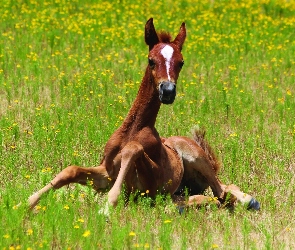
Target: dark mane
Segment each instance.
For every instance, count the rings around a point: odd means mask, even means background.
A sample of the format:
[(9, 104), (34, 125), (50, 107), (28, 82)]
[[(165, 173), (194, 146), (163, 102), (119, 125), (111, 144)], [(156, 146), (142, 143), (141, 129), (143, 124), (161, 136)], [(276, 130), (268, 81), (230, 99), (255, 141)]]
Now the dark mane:
[(158, 37), (160, 41), (160, 42), (165, 43), (170, 43), (171, 41), (171, 37), (170, 33), (169, 33), (165, 31), (162, 31), (158, 33)]

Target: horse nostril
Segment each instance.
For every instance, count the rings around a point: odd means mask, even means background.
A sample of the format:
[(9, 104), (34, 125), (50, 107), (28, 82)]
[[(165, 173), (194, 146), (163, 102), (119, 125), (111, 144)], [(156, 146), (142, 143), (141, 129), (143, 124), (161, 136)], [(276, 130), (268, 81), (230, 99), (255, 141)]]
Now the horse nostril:
[(175, 83), (171, 82), (163, 82), (159, 84), (159, 89), (163, 91), (164, 92), (168, 93), (172, 93), (176, 92), (176, 87)]
[(166, 89), (168, 93), (169, 92), (174, 93), (176, 88), (175, 89), (175, 84), (172, 84), (172, 83), (168, 85)]
[(160, 86), (163, 92), (167, 94), (174, 94), (176, 91), (176, 87), (174, 83), (170, 82), (165, 82), (161, 83), (161, 86)]

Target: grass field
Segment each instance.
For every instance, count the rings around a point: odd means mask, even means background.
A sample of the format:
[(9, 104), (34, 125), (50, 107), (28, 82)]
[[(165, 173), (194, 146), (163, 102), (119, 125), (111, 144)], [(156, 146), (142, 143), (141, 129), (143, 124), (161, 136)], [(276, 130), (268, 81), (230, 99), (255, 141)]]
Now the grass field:
[[(202, 1), (144, 1), (44, 0), (0, 0), (0, 204), (0, 249), (187, 249), (295, 249), (295, 227), (295, 97), (295, 1), (254, 0)], [(162, 105), (156, 126), (161, 136), (182, 135), (189, 136), (192, 128), (198, 125), (207, 129), (207, 139), (223, 163), (219, 178), (227, 184), (234, 183), (244, 191), (256, 197), (261, 203), (261, 212), (248, 211), (239, 205), (233, 213), (225, 209), (191, 210), (180, 216), (169, 200), (158, 197), (155, 207), (149, 207), (149, 199), (143, 196), (138, 203), (125, 207), (122, 198), (116, 210), (111, 211), (109, 222), (97, 212), (105, 202), (104, 195), (95, 195), (91, 188), (74, 185), (48, 194), (39, 204), (36, 213), (27, 213), (26, 199), (50, 180), (62, 169), (69, 165), (94, 166), (100, 163), (103, 147), (114, 130), (120, 125), (135, 97), (147, 63), (148, 48), (144, 43), (144, 24), (150, 17), (154, 18), (156, 28), (170, 31), (175, 37), (182, 22), (186, 22), (188, 34), (183, 51), (185, 63), (178, 82), (176, 100), (173, 105)]]

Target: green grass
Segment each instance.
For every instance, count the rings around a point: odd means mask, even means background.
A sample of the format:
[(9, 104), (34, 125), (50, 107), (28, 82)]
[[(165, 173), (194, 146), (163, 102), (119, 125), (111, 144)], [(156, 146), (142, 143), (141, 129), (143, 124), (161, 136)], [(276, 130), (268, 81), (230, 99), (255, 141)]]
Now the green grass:
[[(0, 2), (0, 177), (0, 249), (127, 249), (131, 248), (152, 249), (294, 249), (295, 225), (294, 215), (295, 151), (295, 86), (295, 34), (294, 30), (295, 12), (295, 1), (135, 1), (129, 0), (104, 2), (91, 0), (81, 1), (55, 1), (13, 0)], [(25, 206), (27, 198), (51, 179), (62, 169), (71, 164), (83, 166), (94, 166), (100, 163), (104, 146), (111, 134), (120, 125), (135, 97), (146, 66), (148, 49), (144, 42), (144, 24), (150, 17), (154, 18), (156, 28), (170, 31), (175, 37), (182, 22), (186, 22), (188, 34), (183, 51), (185, 65), (180, 75), (177, 88), (178, 94), (173, 105), (161, 107), (156, 126), (162, 136), (189, 135), (192, 128), (197, 125), (206, 128), (208, 140), (222, 161), (223, 167), (220, 173), (220, 179), (227, 184), (234, 183), (244, 191), (256, 197), (261, 203), (261, 212), (249, 212), (239, 205), (233, 214), (226, 210), (211, 210), (188, 211), (183, 215), (179, 215), (169, 200), (158, 197), (155, 207), (150, 207), (148, 198), (142, 198), (139, 203), (125, 207), (122, 198), (117, 208), (112, 211), (108, 222), (97, 212), (104, 205), (105, 195), (95, 195), (91, 188), (72, 185), (47, 195), (39, 204), (37, 213), (28, 213)], [(20, 201), (23, 205), (16, 208)]]

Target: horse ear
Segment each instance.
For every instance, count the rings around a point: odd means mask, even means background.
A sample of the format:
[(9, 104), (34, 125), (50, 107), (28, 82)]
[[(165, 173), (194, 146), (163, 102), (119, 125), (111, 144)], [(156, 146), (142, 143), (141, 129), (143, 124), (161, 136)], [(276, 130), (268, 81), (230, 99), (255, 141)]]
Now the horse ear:
[(186, 38), (186, 30), (185, 23), (183, 22), (180, 28), (179, 34), (178, 34), (173, 42), (175, 44), (179, 47), (180, 50), (182, 50), (182, 47), (184, 42)]
[(159, 39), (154, 26), (153, 22), (153, 18), (150, 18), (147, 22), (145, 26), (145, 41), (148, 46), (149, 44), (149, 52), (158, 42), (159, 44)]

